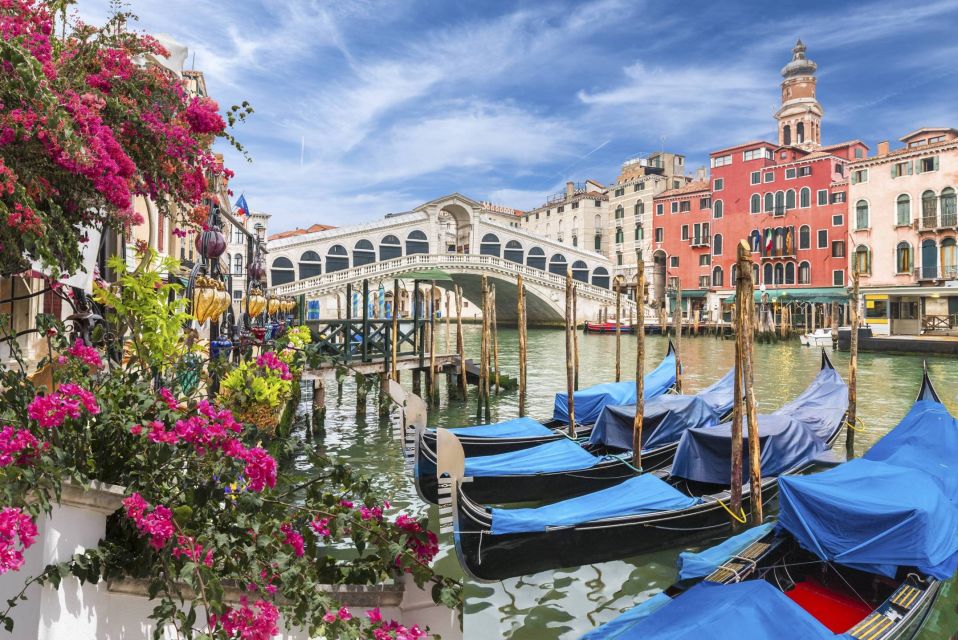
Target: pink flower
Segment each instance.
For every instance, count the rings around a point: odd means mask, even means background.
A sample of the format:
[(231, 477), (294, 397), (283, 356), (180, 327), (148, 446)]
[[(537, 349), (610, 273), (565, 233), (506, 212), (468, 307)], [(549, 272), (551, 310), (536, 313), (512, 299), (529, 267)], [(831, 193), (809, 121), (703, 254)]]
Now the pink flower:
[(187, 237), (187, 231), (184, 230), (177, 227), (172, 230), (173, 235), (179, 238), (183, 238)]
[(178, 407), (176, 399), (173, 393), (169, 389), (162, 387), (158, 392), (161, 399), (166, 405), (170, 410), (176, 410)]
[(345, 508), (350, 509), (354, 507), (354, 503), (348, 500), (344, 499), (340, 500), (340, 505)]
[[(437, 555), (439, 550), (437, 537), (433, 532), (425, 530), (419, 522), (405, 514), (400, 514), (394, 522), (395, 526), (408, 534), (406, 542), (406, 548), (413, 552), (421, 563), (429, 563)], [(397, 567), (401, 564), (401, 557), (397, 555), (396, 560)]]
[(331, 532), (328, 525), (330, 521), (329, 518), (319, 518), (309, 523), (309, 525), (317, 535), (329, 538), (331, 534)]
[(352, 619), (352, 615), (346, 607), (341, 607), (338, 612), (338, 616), (340, 620), (345, 621)]
[(84, 363), (89, 366), (96, 368), (100, 368), (103, 364), (98, 351), (94, 348), (83, 344), (78, 338), (67, 351), (70, 356)]
[(301, 534), (294, 530), (290, 523), (284, 523), (281, 527), (281, 532), (285, 535), (284, 543), (292, 547), (296, 557), (302, 557), (304, 554), (304, 547), (305, 549), (304, 539)]
[(6, 467), (12, 465), (22, 465), (39, 455), (40, 447), (38, 440), (27, 430), (18, 430), (11, 426), (4, 426), (0, 431), (0, 467)]
[(249, 488), (255, 492), (260, 492), (267, 486), (271, 488), (275, 486), (277, 466), (276, 462), (265, 450), (260, 447), (255, 447), (249, 450), (245, 456), (246, 466), (244, 472), (249, 482)]
[(150, 504), (139, 494), (135, 492), (122, 501), (128, 517), (133, 521), (140, 533), (150, 537), (149, 545), (157, 550), (163, 549), (174, 534), (174, 527), (172, 513), (166, 506), (158, 505), (149, 513)]
[(82, 414), (81, 408), (91, 415), (99, 415), (100, 409), (92, 393), (73, 383), (68, 383), (60, 386), (59, 390), (44, 396), (36, 396), (28, 406), (28, 417), (38, 422), (41, 427), (46, 428), (60, 427), (67, 418), (78, 419)]
[(193, 132), (201, 134), (217, 133), (222, 132), (225, 128), (225, 123), (218, 113), (218, 106), (216, 102), (209, 98), (196, 97), (190, 102), (185, 113), (185, 118)]
[(382, 615), (380, 609), (377, 607), (366, 611), (366, 615), (372, 624), (378, 623), (382, 622)]
[(264, 353), (257, 358), (255, 365), (279, 372), (282, 380), (291, 380), (292, 378), (288, 365), (280, 360), (274, 351)]
[(31, 518), (18, 508), (6, 507), (0, 511), (0, 575), (12, 570), (19, 570), (23, 565), (24, 561), (23, 552), (33, 544), (38, 533), (37, 527)]
[(327, 623), (332, 623), (337, 620), (337, 616), (335, 612), (327, 612), (323, 617), (323, 621)]
[(360, 508), (361, 520), (382, 519), (383, 512), (381, 508), (377, 507), (371, 507), (361, 506)]
[(130, 427), (130, 431), (132, 435), (138, 436), (142, 433), (143, 429), (144, 428), (140, 425), (134, 425)]
[(226, 611), (221, 617), (217, 617), (212, 621), (215, 626), (218, 622), (230, 638), (238, 637), (244, 640), (271, 640), (278, 632), (277, 624), (279, 616), (278, 609), (270, 602), (263, 600), (257, 600), (251, 608), (247, 599), (244, 595), (240, 600), (240, 607), (228, 607)]

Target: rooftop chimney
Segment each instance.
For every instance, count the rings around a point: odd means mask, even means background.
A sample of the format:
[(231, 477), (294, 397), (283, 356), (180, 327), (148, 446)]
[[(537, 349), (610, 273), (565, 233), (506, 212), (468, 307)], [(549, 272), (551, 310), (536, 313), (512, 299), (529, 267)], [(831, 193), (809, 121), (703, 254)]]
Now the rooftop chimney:
[(570, 181), (569, 180), (566, 184), (566, 195), (569, 196), (573, 195), (575, 190), (575, 186), (574, 182)]
[(886, 139), (886, 141), (882, 141), (878, 143), (877, 148), (877, 156), (883, 156), (888, 155), (889, 151), (889, 143)]
[(695, 174), (695, 180), (700, 182), (706, 180), (706, 175), (704, 167), (697, 167)]

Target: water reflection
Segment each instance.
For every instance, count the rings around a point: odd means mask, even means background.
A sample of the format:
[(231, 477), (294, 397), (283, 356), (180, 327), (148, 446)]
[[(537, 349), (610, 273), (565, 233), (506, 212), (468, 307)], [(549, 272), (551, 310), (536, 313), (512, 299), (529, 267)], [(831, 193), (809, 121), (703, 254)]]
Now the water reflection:
[[(468, 640), (502, 638), (540, 640), (574, 638), (670, 585), (675, 580), (675, 558), (680, 549), (671, 549), (640, 557), (571, 569), (544, 572), (491, 584), (468, 584), (465, 631)], [(328, 391), (329, 404), (325, 435), (315, 442), (334, 456), (364, 470), (400, 509), (419, 514), (428, 512), (434, 528), (437, 513), (420, 502), (403, 468), (403, 459), (394, 424), (378, 419), (375, 390), (369, 394), (366, 419), (355, 417), (355, 385), (350, 377), (344, 382), (342, 396), (338, 400), (335, 386)], [(863, 353), (859, 359), (859, 414), (865, 425), (856, 435), (856, 451), (860, 453), (901, 419), (912, 403), (921, 381), (922, 357)], [(801, 346), (796, 342), (756, 345), (755, 395), (761, 412), (772, 411), (799, 394), (814, 377), (820, 366), (820, 350)], [(565, 388), (564, 334), (556, 330), (529, 330), (528, 404), (531, 417), (550, 417), (555, 393)], [(682, 340), (685, 391), (693, 393), (717, 380), (732, 366), (734, 342), (711, 337)], [(608, 381), (614, 377), (615, 336), (580, 334), (580, 387)], [(430, 410), (429, 423), (435, 426), (461, 426), (474, 423), (476, 406), (472, 388), (468, 402), (449, 401), (445, 378), (440, 383), (441, 406)], [(944, 402), (953, 413), (958, 413), (958, 368), (952, 358), (928, 358), (929, 371)], [(958, 599), (953, 584), (948, 586), (923, 638), (945, 640), (958, 625), (955, 605)], [(500, 361), (505, 372), (513, 375), (517, 372), (516, 331), (500, 330)], [(492, 415), (494, 422), (518, 416), (516, 392), (492, 397)], [(448, 575), (461, 575), (450, 538), (444, 537), (437, 568)], [(622, 364), (625, 379), (633, 379), (636, 338), (623, 335)], [(655, 366), (665, 354), (667, 341), (658, 337), (647, 338), (647, 369)], [(478, 355), (479, 327), (465, 327), (467, 354)], [(848, 374), (848, 353), (828, 352), (839, 373)], [(405, 372), (402, 383), (411, 388), (410, 374)]]

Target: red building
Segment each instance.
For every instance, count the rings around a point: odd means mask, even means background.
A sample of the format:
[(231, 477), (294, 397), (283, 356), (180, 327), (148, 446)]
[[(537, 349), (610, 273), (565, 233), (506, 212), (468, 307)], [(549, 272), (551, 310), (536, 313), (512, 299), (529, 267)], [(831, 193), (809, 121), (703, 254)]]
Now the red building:
[[(858, 140), (823, 147), (820, 142), (822, 109), (815, 97), (815, 64), (805, 58), (805, 46), (799, 41), (793, 51), (793, 60), (783, 68), (782, 105), (777, 113), (779, 141), (752, 141), (710, 153), (710, 189), (696, 191), (695, 200), (710, 201), (710, 212), (681, 204), (676, 212), (672, 202), (683, 197), (682, 189), (663, 193), (655, 199), (656, 213), (663, 212), (653, 217), (653, 282), (658, 285), (679, 277), (686, 300), (683, 311), (701, 309), (703, 319), (717, 320), (721, 311), (721, 301), (734, 291), (736, 244), (747, 239), (752, 252), (755, 289), (764, 287), (772, 300), (782, 297), (820, 301), (844, 296), (848, 259), (848, 223), (847, 216), (848, 162), (867, 155), (867, 147)], [(685, 225), (709, 230), (711, 247), (705, 252)], [(682, 213), (683, 205), (692, 209)]]

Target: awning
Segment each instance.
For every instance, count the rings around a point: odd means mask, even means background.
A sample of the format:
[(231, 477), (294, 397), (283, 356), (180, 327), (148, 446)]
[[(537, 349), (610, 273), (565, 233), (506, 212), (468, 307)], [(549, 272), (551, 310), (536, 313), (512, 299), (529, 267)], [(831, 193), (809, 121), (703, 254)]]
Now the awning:
[[(695, 290), (682, 290), (682, 299), (695, 298), (702, 298), (706, 297), (709, 291), (705, 289), (699, 289)], [(675, 290), (668, 292), (668, 297), (674, 299), (676, 296)]]
[[(815, 302), (819, 303), (844, 302), (848, 301), (848, 291), (843, 287), (811, 287), (807, 288), (798, 288), (766, 290), (764, 294), (757, 288), (754, 293), (754, 300), (758, 303), (763, 302), (763, 295), (767, 296), (767, 301), (783, 303), (794, 302)], [(722, 301), (729, 304), (735, 302), (735, 293), (726, 298)]]
[(407, 280), (432, 281), (451, 281), (454, 279), (447, 273), (438, 269), (424, 269), (422, 270), (414, 270), (401, 273), (393, 277), (396, 279)]

